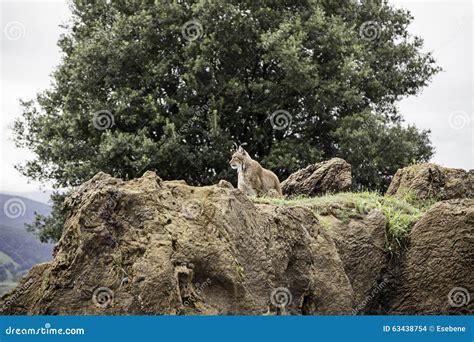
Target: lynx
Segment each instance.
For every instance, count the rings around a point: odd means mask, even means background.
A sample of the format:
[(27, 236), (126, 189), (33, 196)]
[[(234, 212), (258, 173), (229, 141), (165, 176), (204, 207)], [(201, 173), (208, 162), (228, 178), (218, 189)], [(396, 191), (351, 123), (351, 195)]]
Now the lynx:
[(256, 161), (252, 159), (248, 153), (240, 145), (233, 154), (229, 163), (232, 168), (237, 170), (238, 174), (238, 189), (240, 190), (248, 196), (255, 196), (259, 197), (262, 196), (277, 197), (282, 198), (282, 193), (278, 177), (271, 171), (264, 168)]

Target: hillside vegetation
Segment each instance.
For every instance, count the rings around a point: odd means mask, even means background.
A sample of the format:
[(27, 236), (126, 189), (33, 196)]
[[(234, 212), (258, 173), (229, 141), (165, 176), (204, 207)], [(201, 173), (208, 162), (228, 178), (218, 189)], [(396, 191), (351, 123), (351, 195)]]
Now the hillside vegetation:
[[(46, 215), (50, 213), (51, 209), (48, 205), (19, 196), (15, 196), (6, 194), (0, 194), (0, 212), (0, 294), (4, 293), (15, 286), (17, 281), (33, 266), (39, 263), (51, 260), (53, 245), (48, 243), (41, 243), (36, 235), (25, 228), (25, 224), (30, 223), (35, 219), (35, 213)], [(20, 212), (12, 212), (7, 216), (8, 211), (13, 210), (15, 205), (19, 208)]]

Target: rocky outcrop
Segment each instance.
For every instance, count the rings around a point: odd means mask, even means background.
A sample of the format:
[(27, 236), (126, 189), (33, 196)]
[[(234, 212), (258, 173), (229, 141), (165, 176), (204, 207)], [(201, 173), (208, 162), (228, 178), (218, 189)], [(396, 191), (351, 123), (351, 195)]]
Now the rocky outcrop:
[[(61, 239), (55, 249), (53, 261), (35, 266), (13, 291), (3, 296), (0, 305), (0, 314), (45, 315), (131, 315), (150, 314), (191, 315), (344, 314), (473, 314), (474, 272), (474, 199), (459, 199), (439, 202), (426, 212), (416, 224), (408, 238), (404, 237), (397, 255), (386, 252), (387, 229), (393, 229), (394, 215), (386, 217), (385, 197), (375, 204), (372, 197), (343, 194), (308, 200), (283, 202), (249, 198), (225, 181), (213, 186), (201, 187), (188, 186), (184, 181), (163, 181), (151, 171), (138, 179), (123, 181), (102, 173), (85, 183), (65, 201), (69, 213)], [(372, 202), (363, 203), (365, 197)]]
[(234, 189), (233, 185), (229, 182), (225, 180), (221, 180), (219, 181), (217, 186), (222, 188), (233, 189)]
[(354, 291), (355, 306), (351, 313), (356, 314), (375, 309), (370, 306), (378, 292), (386, 286), (386, 281), (383, 276), (387, 266), (387, 254), (384, 248), (387, 223), (387, 218), (378, 210), (371, 210), (366, 217), (361, 220), (352, 220), (347, 225), (338, 220), (332, 220), (329, 234), (334, 240), (343, 264), (346, 273), (350, 281)]
[(303, 207), (281, 207), (263, 204), (255, 204), (238, 190), (224, 186), (192, 187), (177, 181), (164, 182), (152, 172), (147, 172), (142, 178), (125, 182), (101, 173), (81, 186), (66, 202), (70, 212), (52, 262), (34, 267), (13, 292), (3, 297), (0, 307), (3, 314), (65, 315), (183, 314), (348, 314), (353, 307), (353, 291), (334, 243), (311, 210)]
[(300, 195), (314, 196), (329, 193), (348, 191), (351, 186), (351, 165), (342, 159), (338, 158), (334, 158), (326, 161), (310, 165), (292, 174), (284, 181), (281, 184), (283, 194), (288, 197), (292, 197)]
[(447, 168), (435, 164), (428, 163), (411, 166), (399, 169), (396, 173), (387, 191), (387, 195), (394, 195), (403, 194), (407, 191), (410, 191), (417, 195), (418, 198), (428, 198), (432, 197), (443, 200), (458, 198), (474, 198), (474, 170), (466, 171), (461, 169)]
[(394, 289), (394, 293), (387, 294), (391, 299), (387, 304), (389, 314), (434, 314), (439, 315), (462, 314), (474, 314), (474, 256), (474, 199), (458, 199), (437, 203), (429, 210), (413, 228), (407, 253), (401, 268), (401, 274)]

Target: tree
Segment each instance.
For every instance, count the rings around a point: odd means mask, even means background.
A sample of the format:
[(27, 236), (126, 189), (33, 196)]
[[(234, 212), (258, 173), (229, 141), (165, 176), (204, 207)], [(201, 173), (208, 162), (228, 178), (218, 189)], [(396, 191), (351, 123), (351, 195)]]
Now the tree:
[(51, 196), (52, 206), (52, 211), (51, 215), (47, 216), (40, 214), (36, 213), (35, 220), (31, 223), (25, 225), (28, 231), (36, 232), (41, 242), (46, 242), (57, 241), (61, 238), (64, 223), (67, 217), (68, 212), (63, 205), (65, 198), (67, 193), (58, 192), (54, 192)]
[[(232, 143), (246, 143), (248, 151), (266, 166), (274, 168), (281, 180), (297, 168), (339, 154), (345, 136), (336, 133), (351, 116), (369, 111), (389, 124), (397, 125), (402, 121), (395, 105), (402, 97), (418, 93), (438, 70), (431, 53), (421, 53), (422, 39), (409, 35), (407, 28), (412, 18), (406, 10), (395, 8), (380, 1), (292, 0), (235, 0), (195, 1), (135, 0), (91, 3), (77, 0), (72, 7), (73, 19), (59, 43), (64, 55), (63, 61), (53, 73), (54, 84), (34, 101), (24, 102), (24, 114), (13, 126), (17, 146), (29, 148), (36, 154), (36, 158), (17, 167), (24, 175), (37, 180), (52, 180), (57, 187), (74, 187), (101, 171), (126, 179), (138, 177), (147, 169), (156, 170), (164, 179), (181, 178), (192, 184), (208, 184), (224, 178), (235, 181), (235, 175), (227, 164)], [(428, 154), (414, 155), (412, 149), (400, 152), (405, 156), (393, 161), (389, 168), (397, 168), (400, 161), (428, 159), (431, 149)], [(372, 188), (382, 185), (373, 178), (358, 177), (361, 186)], [(416, 131), (405, 136), (415, 145), (428, 139), (417, 139)]]
[(343, 119), (340, 126), (334, 133), (335, 140), (339, 142), (337, 155), (344, 159), (352, 165), (353, 181), (357, 190), (378, 189), (387, 190), (392, 177), (399, 167), (419, 162), (427, 162), (433, 154), (433, 149), (429, 140), (429, 131), (419, 131), (413, 126), (404, 127), (399, 122), (391, 123), (385, 118), (373, 114), (369, 112), (347, 117)]

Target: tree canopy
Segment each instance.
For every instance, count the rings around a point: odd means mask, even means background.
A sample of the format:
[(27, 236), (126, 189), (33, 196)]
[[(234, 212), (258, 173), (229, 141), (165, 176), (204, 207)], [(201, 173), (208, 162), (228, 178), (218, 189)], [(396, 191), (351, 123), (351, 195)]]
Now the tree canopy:
[(63, 59), (52, 75), (53, 84), (33, 100), (23, 102), (24, 112), (13, 128), (17, 146), (30, 148), (36, 157), (17, 167), (24, 175), (37, 180), (52, 180), (57, 187), (76, 186), (101, 171), (126, 179), (137, 177), (150, 168), (166, 179), (185, 179), (188, 183), (197, 185), (214, 183), (220, 179), (236, 180), (235, 175), (227, 163), (233, 143), (245, 144), (252, 157), (277, 173), (281, 180), (300, 167), (339, 155), (353, 165), (356, 187), (383, 191), (393, 171), (409, 162), (427, 161), (433, 152), (427, 131), (405, 126), (396, 103), (405, 96), (417, 94), (439, 70), (431, 54), (422, 51), (423, 39), (409, 34), (407, 27), (413, 19), (408, 12), (381, 1), (291, 0), (222, 0), (205, 1), (125, 0), (90, 2), (76, 0), (72, 4), (73, 18), (58, 43), (63, 52)]

